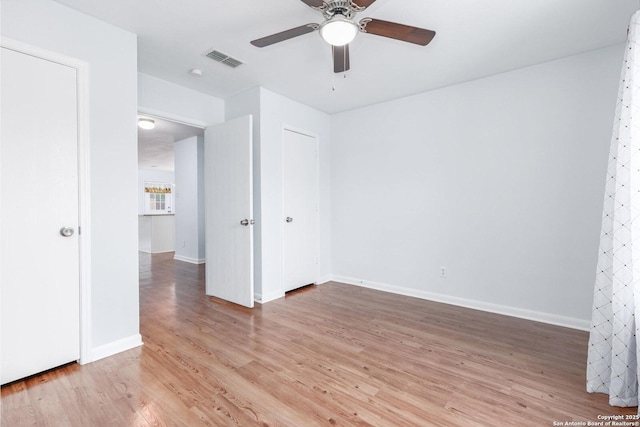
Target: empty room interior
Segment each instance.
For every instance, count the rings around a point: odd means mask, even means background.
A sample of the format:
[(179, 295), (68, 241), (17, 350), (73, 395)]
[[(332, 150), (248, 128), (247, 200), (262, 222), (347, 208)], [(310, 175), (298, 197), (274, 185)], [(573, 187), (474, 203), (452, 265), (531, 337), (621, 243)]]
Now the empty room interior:
[(634, 97), (640, 84), (640, 61), (634, 63), (640, 32), (640, 2), (633, 0), (506, 1), (362, 0), (181, 1), (0, 0), (1, 68), (1, 260), (0, 409), (2, 426), (358, 425), (383, 426), (640, 425), (635, 313), (639, 311), (640, 225), (640, 165), (634, 156), (640, 149), (640, 103)]

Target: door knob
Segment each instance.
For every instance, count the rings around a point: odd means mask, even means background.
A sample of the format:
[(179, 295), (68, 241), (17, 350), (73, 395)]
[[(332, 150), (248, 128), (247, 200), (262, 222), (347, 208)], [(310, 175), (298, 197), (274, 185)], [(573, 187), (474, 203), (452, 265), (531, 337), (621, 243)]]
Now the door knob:
[(65, 227), (67, 226), (60, 228), (60, 235), (64, 237), (69, 237), (73, 235), (75, 230), (71, 227)]
[(251, 219), (252, 220), (245, 219), (240, 221), (240, 224), (244, 226), (253, 225), (255, 224), (255, 220)]
[(286, 222), (289, 223), (293, 222), (293, 218), (291, 217), (286, 217)]

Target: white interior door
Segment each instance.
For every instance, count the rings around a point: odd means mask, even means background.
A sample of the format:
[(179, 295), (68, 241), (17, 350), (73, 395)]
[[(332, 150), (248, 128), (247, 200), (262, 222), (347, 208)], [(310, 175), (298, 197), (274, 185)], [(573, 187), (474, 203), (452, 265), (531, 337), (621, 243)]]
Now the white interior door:
[(318, 146), (316, 138), (289, 130), (285, 130), (283, 134), (284, 215), (283, 258), (283, 289), (287, 291), (316, 282), (318, 278), (318, 258), (319, 236), (318, 203), (319, 186), (318, 165)]
[(0, 153), (1, 173), (0, 184), (1, 202), (0, 289), (1, 295), (0, 380), (4, 384), (79, 359), (79, 245), (77, 231), (79, 221), (77, 136), (77, 82), (76, 69), (2, 47), (1, 52), (1, 118)]
[(204, 161), (205, 165), (205, 180), (206, 276), (206, 294), (249, 307), (254, 307), (253, 235), (253, 205), (252, 116), (245, 116), (218, 125), (207, 127), (205, 133)]

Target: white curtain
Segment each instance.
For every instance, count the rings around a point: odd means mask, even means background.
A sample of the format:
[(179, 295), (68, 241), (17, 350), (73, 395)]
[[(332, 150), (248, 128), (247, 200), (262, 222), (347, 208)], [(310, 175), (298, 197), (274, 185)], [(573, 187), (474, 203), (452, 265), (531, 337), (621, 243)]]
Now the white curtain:
[(638, 406), (638, 356), (640, 348), (636, 339), (638, 328), (636, 318), (640, 311), (640, 82), (640, 10), (631, 18), (621, 78), (609, 158), (602, 223), (602, 228), (594, 297), (591, 331), (589, 343), (587, 371), (587, 391), (609, 394), (609, 403), (614, 406)]

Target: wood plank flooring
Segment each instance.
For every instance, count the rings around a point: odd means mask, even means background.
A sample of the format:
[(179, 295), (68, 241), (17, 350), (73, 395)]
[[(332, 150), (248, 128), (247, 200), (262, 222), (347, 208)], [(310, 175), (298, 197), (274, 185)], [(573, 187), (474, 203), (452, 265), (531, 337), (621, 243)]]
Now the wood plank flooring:
[(204, 296), (204, 267), (173, 261), (172, 254), (140, 255), (141, 332), (146, 345), (84, 366), (73, 364), (1, 387), (1, 426), (312, 426), (316, 425), (401, 426), (552, 426), (554, 422), (596, 422), (598, 415), (636, 414), (637, 408), (611, 408), (605, 395), (585, 392), (585, 370), (588, 333), (334, 283), (304, 288), (285, 297), (250, 310)]

